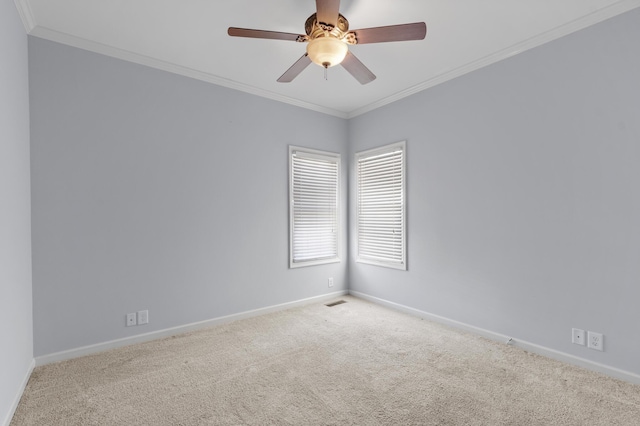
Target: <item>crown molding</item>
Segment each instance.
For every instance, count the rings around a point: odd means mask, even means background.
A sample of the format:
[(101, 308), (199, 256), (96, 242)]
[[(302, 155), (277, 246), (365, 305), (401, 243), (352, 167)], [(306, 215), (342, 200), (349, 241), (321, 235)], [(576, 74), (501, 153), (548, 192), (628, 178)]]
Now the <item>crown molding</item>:
[(346, 119), (347, 113), (282, 95), (207, 73), (118, 48), (85, 39), (37, 25), (30, 33), (30, 35), (111, 57), (161, 70), (214, 84), (254, 95), (341, 118)]
[(575, 32), (634, 9), (640, 7), (640, 0), (623, 0), (585, 16), (523, 41), (507, 48), (486, 56), (454, 69), (446, 72), (412, 87), (350, 112), (346, 118), (352, 118), (366, 113), (409, 96), (484, 67), (508, 58)]
[(14, 0), (15, 5), (18, 11), (20, 17), (27, 33), (30, 34), (32, 30), (36, 27), (36, 23), (30, 4), (28, 0)]
[(634, 9), (640, 7), (640, 0), (622, 0), (602, 9), (514, 45), (443, 73), (421, 83), (351, 111), (341, 111), (297, 99), (193, 69), (85, 39), (37, 25), (28, 0), (14, 0), (19, 13), (28, 34), (78, 48), (199, 80), (284, 103), (344, 119), (353, 118), (458, 77), (526, 51)]

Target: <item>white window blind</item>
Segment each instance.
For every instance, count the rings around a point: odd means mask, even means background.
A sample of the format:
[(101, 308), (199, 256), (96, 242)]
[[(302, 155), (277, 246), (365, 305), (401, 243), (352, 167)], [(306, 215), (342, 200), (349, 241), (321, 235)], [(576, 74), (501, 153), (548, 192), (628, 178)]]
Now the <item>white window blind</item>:
[(339, 234), (338, 229), (339, 222), (338, 205), (339, 173), (340, 155), (331, 153), (303, 148), (290, 147), (290, 267), (296, 267), (335, 262), (339, 261), (338, 251), (339, 243), (338, 238)]
[(406, 270), (405, 169), (405, 141), (356, 154), (357, 190), (357, 261)]

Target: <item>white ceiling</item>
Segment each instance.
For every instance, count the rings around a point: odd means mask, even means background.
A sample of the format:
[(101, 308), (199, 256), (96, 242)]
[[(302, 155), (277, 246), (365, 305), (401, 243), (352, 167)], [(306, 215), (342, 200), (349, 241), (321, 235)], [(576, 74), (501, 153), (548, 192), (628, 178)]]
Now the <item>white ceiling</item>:
[(306, 45), (289, 41), (236, 38), (227, 36), (227, 27), (233, 26), (304, 34), (304, 22), (315, 10), (315, 0), (15, 0), (27, 31), (32, 35), (199, 79), (345, 118), (352, 117), (424, 89), (640, 6), (639, 0), (342, 0), (340, 10), (354, 29), (423, 21), (427, 24), (426, 40), (350, 46), (350, 50), (378, 77), (371, 84), (361, 85), (341, 67), (330, 68), (325, 82), (322, 68), (312, 64), (291, 83), (277, 83), (276, 79), (305, 52)]

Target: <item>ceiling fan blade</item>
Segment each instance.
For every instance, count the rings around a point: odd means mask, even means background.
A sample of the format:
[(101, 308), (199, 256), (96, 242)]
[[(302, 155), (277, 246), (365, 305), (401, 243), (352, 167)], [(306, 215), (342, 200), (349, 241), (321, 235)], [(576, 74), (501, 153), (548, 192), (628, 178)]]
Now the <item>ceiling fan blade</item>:
[(340, 64), (355, 78), (363, 85), (368, 83), (376, 79), (376, 76), (354, 55), (348, 50), (346, 57)]
[(290, 33), (271, 31), (252, 29), (239, 28), (233, 27), (229, 27), (228, 32), (228, 36), (241, 37), (255, 38), (266, 39), (272, 39), (285, 40), (296, 41), (300, 38), (305, 38), (306, 36)]
[(286, 83), (290, 82), (294, 79), (311, 63), (311, 60), (306, 52), (302, 57), (295, 62), (277, 81), (282, 83)]
[(386, 42), (413, 40), (421, 40), (425, 38), (427, 29), (425, 22), (419, 22), (417, 23), (413, 23), (371, 28), (362, 29), (351, 31), (355, 36), (357, 40), (357, 44), (362, 44)]
[(340, 0), (316, 0), (317, 19), (319, 23), (320, 22), (334, 26), (338, 25), (337, 24), (340, 4)]

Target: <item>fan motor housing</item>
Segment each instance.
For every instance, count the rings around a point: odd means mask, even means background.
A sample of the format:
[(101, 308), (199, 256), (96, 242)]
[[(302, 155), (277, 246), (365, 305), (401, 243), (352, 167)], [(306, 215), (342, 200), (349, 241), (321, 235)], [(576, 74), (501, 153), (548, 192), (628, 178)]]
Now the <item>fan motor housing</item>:
[(323, 32), (327, 31), (332, 34), (338, 38), (341, 38), (348, 32), (349, 26), (348, 20), (340, 13), (338, 17), (337, 24), (334, 26), (326, 23), (318, 22), (316, 13), (314, 13), (306, 20), (305, 25), (305, 31), (307, 35), (311, 38), (317, 38), (312, 36), (319, 31)]

